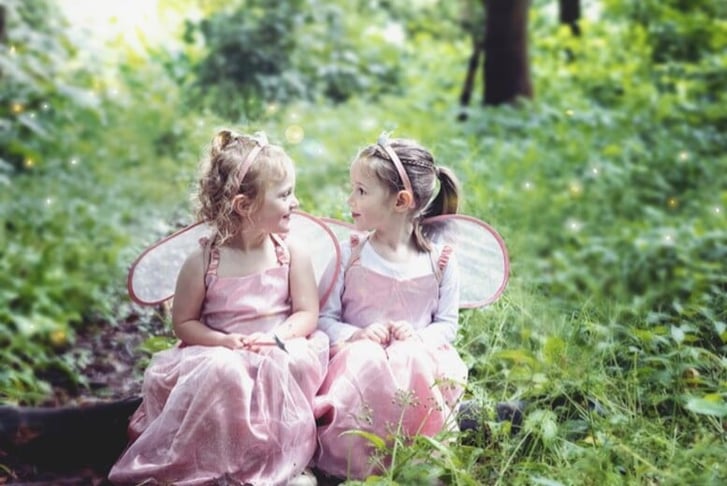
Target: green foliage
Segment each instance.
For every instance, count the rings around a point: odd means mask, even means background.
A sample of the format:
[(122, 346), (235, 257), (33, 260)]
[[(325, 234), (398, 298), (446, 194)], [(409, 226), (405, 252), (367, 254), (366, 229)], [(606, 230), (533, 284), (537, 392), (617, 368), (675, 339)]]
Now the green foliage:
[(97, 124), (101, 117), (99, 96), (90, 79), (90, 72), (72, 61), (80, 45), (79, 40), (67, 33), (68, 25), (55, 4), (44, 0), (32, 2), (17, 0), (3, 0), (0, 4), (5, 13), (5, 39), (0, 44), (0, 77), (3, 87), (0, 91), (0, 183), (7, 180), (5, 174), (42, 163), (43, 149), (48, 143), (65, 135), (64, 126), (74, 124), (79, 126)]
[[(374, 29), (372, 25), (360, 24), (358, 16), (351, 17), (341, 5), (313, 0), (301, 0), (277, 3), (274, 7), (261, 0), (245, 0), (232, 3), (197, 22), (187, 21), (185, 37), (189, 45), (204, 45), (202, 55), (189, 50), (182, 60), (194, 72), (187, 87), (191, 90), (191, 99), (232, 120), (257, 120), (274, 109), (274, 103), (284, 103), (299, 99), (314, 99), (320, 96), (338, 103), (356, 94), (373, 97), (379, 93), (392, 91), (397, 85), (399, 60), (383, 29)], [(374, 15), (369, 6), (363, 10)]]
[[(33, 42), (63, 37), (63, 28), (40, 22), (35, 32), (16, 15), (0, 56), (3, 80), (0, 114), (1, 157), (6, 160), (0, 180), (0, 394), (5, 402), (38, 403), (49, 397), (51, 379), (60, 375), (82, 389), (84, 356), (71, 354), (75, 333), (93, 321), (112, 321), (124, 296), (125, 268), (142, 248), (189, 219), (187, 198), (200, 152), (218, 126), (265, 130), (295, 158), (298, 174), (297, 190), (304, 211), (346, 219), (348, 164), (358, 149), (385, 130), (417, 139), (433, 149), (439, 163), (453, 168), (463, 181), (463, 210), (492, 224), (504, 236), (511, 258), (511, 280), (502, 299), (485, 309), (462, 312), (458, 347), (470, 369), (467, 392), (481, 407), (482, 433), (426, 438), (370, 438), (394, 459), (383, 475), (367, 479), (368, 484), (720, 484), (727, 476), (725, 454), (727, 302), (724, 263), (727, 254), (726, 105), (725, 9), (719, 1), (604, 1), (601, 17), (583, 19), (580, 38), (547, 13), (552, 2), (535, 2), (531, 10), (531, 53), (536, 99), (516, 106), (471, 110), (467, 123), (456, 123), (457, 102), (471, 41), (452, 28), (471, 19), (452, 2), (417, 2), (410, 10), (392, 2), (358, 2), (355, 14), (348, 3), (302, 0), (264, 9), (262, 2), (209, 3), (212, 15), (189, 31), (202, 36), (177, 53), (151, 45), (145, 58), (123, 51), (114, 78), (121, 90), (111, 101), (106, 77), (60, 67), (74, 64), (73, 49), (65, 40), (44, 50)], [(494, 418), (497, 402), (526, 399), (525, 419), (519, 432)], [(151, 337), (141, 346), (150, 354), (169, 345), (167, 338)], [(256, 60), (248, 72), (229, 60), (242, 54)], [(5, 1), (8, 11), (40, 12), (24, 3)], [(405, 34), (397, 45), (385, 34), (393, 31)], [(94, 102), (74, 94), (99, 90)], [(11, 111), (14, 99), (24, 104), (22, 114)], [(224, 118), (210, 115), (202, 106), (214, 107)], [(55, 109), (44, 112), (41, 103), (48, 98)]]
[[(126, 271), (132, 259), (144, 245), (170, 231), (169, 207), (186, 208), (186, 194), (195, 170), (201, 144), (208, 134), (196, 133), (205, 122), (205, 117), (180, 120), (173, 101), (175, 93), (172, 82), (151, 82), (147, 71), (140, 80), (138, 67), (146, 62), (129, 55), (113, 83), (102, 70), (71, 78), (56, 71), (55, 64), (36, 66), (45, 84), (36, 90), (31, 82), (23, 86), (31, 99), (48, 100), (53, 109), (34, 111), (33, 122), (44, 129), (45, 136), (25, 136), (17, 120), (11, 120), (0, 136), (12, 137), (11, 147), (19, 148), (11, 157), (25, 157), (0, 180), (0, 270), (0, 400), (15, 403), (36, 403), (52, 399), (49, 381), (66, 383), (79, 389), (87, 386), (80, 372), (87, 362), (72, 351), (77, 329), (102, 320), (113, 326), (120, 301), (126, 300)], [(49, 27), (40, 21), (31, 28), (28, 24), (42, 4), (21, 5), (9, 2), (9, 14), (28, 11), (23, 17), (12, 17), (9, 37), (18, 41), (16, 49), (23, 49), (22, 34), (46, 47), (25, 50), (18, 67), (45, 62), (45, 53), (53, 53), (65, 44), (53, 41), (55, 34), (65, 40), (62, 17), (52, 14)], [(58, 93), (83, 93), (95, 90), (98, 106), (91, 107), (71, 96), (59, 98)], [(12, 97), (20, 92), (13, 78), (0, 89), (0, 97)], [(61, 60), (49, 57), (55, 63), (72, 65), (78, 62), (72, 51), (61, 50), (69, 57)]]

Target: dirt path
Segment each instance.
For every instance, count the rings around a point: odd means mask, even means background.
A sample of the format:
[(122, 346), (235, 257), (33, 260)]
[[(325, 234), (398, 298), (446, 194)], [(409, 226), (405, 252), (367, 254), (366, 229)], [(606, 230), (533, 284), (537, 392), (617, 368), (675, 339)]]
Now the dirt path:
[[(132, 399), (140, 396), (143, 368), (148, 361), (150, 354), (142, 349), (142, 345), (150, 336), (171, 337), (170, 327), (164, 322), (165, 312), (164, 307), (152, 308), (141, 308), (125, 304), (116, 315), (122, 316), (114, 323), (101, 322), (87, 325), (77, 335), (73, 346), (63, 352), (77, 362), (88, 361), (82, 373), (87, 383), (87, 387), (77, 387), (67, 377), (50, 375), (46, 377), (53, 386), (53, 395), (42, 405), (31, 408), (32, 412), (82, 409), (86, 407)], [(94, 444), (80, 444), (85, 437), (70, 433), (66, 448), (64, 443), (41, 449), (31, 458), (10, 454), (0, 446), (0, 484), (49, 485), (109, 485), (105, 478), (108, 466), (104, 464), (83, 465), (83, 454), (94, 464), (105, 455), (114, 455), (115, 443), (105, 450), (100, 449), (93, 459), (89, 458), (87, 449)], [(65, 457), (78, 458), (78, 463), (65, 459)]]

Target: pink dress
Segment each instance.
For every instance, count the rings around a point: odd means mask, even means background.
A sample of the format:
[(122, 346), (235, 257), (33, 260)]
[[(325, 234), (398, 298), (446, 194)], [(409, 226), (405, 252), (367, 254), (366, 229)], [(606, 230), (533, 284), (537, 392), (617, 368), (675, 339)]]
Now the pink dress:
[[(441, 283), (437, 274), (447, 265), (448, 249), (432, 260), (433, 272), (414, 278), (401, 280), (387, 276), (361, 265), (354, 249), (343, 278), (340, 303), (341, 309), (339, 328), (352, 325), (358, 328), (383, 320), (408, 320), (422, 339), (395, 341), (385, 347), (366, 339), (347, 343), (331, 359), (327, 375), (316, 400), (319, 446), (315, 456), (318, 469), (335, 476), (362, 479), (387, 467), (388, 457), (377, 462), (372, 458), (374, 449), (367, 439), (348, 431), (359, 430), (374, 434), (391, 444), (390, 436), (395, 433), (410, 437), (419, 434), (430, 436), (455, 427), (453, 411), (462, 394), (467, 375), (467, 368), (447, 338), (436, 339), (432, 323), (438, 311)], [(332, 340), (337, 340), (336, 331), (329, 329)], [(351, 244), (355, 248), (359, 243), (354, 239)], [(456, 326), (456, 306), (454, 316)]]
[[(300, 338), (286, 341), (287, 353), (276, 346), (267, 346), (259, 353), (218, 347), (181, 345), (155, 354), (145, 373), (142, 391), (144, 400), (131, 419), (129, 430), (131, 443), (110, 471), (109, 478), (114, 484), (134, 484), (149, 480), (159, 483), (181, 485), (214, 484), (215, 477), (258, 485), (282, 485), (309, 465), (316, 447), (316, 432), (313, 411), (313, 400), (326, 372), (328, 356), (328, 337), (317, 330), (308, 339)], [(245, 277), (218, 277), (219, 252), (213, 250), (207, 277), (207, 290), (201, 321), (220, 331), (248, 333), (272, 331), (290, 315), (291, 307), (288, 288), (289, 268), (287, 246), (274, 236), (279, 266)]]

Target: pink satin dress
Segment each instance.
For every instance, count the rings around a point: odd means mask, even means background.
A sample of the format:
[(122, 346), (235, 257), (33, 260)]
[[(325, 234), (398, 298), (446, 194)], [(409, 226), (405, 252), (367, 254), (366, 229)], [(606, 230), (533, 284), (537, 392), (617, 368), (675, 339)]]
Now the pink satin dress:
[[(285, 341), (287, 352), (275, 346), (267, 346), (259, 353), (218, 347), (181, 345), (155, 354), (145, 373), (142, 389), (143, 402), (131, 418), (129, 429), (131, 443), (110, 471), (109, 478), (114, 484), (135, 484), (145, 481), (155, 484), (198, 485), (227, 480), (230, 484), (283, 485), (309, 465), (316, 447), (316, 427), (313, 412), (313, 400), (326, 372), (328, 357), (328, 337), (319, 330), (308, 337)], [(213, 250), (207, 279), (207, 293), (203, 306), (202, 322), (220, 331), (245, 333), (274, 331), (291, 313), (288, 285), (289, 257), (285, 243), (275, 237), (279, 265), (256, 274), (243, 277), (217, 277), (219, 253)]]
[[(327, 375), (316, 400), (319, 445), (316, 455), (316, 464), (319, 469), (332, 476), (359, 479), (381, 472), (388, 465), (389, 457), (374, 458), (374, 448), (368, 439), (349, 432), (358, 430), (374, 434), (391, 445), (391, 434), (433, 436), (444, 430), (452, 430), (456, 427), (453, 411), (462, 395), (467, 375), (467, 367), (451, 344), (442, 342), (432, 343), (412, 339), (383, 346), (370, 340), (360, 340), (347, 343), (331, 358)], [(354, 261), (345, 272), (341, 321), (360, 327), (387, 320), (408, 320), (417, 331), (430, 324), (437, 306), (439, 283), (435, 274), (404, 280), (397, 280), (364, 267)]]

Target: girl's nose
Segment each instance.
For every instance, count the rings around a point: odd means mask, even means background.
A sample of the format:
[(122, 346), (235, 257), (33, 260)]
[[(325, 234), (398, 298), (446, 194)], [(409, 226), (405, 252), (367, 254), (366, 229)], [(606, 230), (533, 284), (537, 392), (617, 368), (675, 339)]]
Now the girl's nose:
[(298, 208), (299, 206), (299, 201), (295, 195), (293, 195), (291, 203), (291, 207), (294, 208)]

